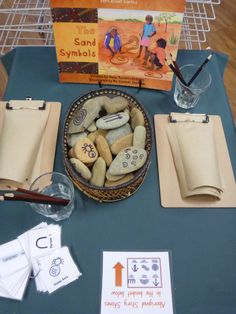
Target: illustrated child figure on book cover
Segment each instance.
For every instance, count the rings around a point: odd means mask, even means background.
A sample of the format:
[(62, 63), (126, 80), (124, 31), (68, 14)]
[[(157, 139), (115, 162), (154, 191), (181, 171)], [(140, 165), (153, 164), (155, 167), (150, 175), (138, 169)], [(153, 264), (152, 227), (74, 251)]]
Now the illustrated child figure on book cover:
[(160, 69), (164, 66), (166, 58), (166, 54), (165, 50), (167, 43), (165, 39), (161, 38), (159, 38), (156, 42), (156, 47), (151, 51), (147, 51), (145, 58), (145, 65), (148, 59), (150, 59), (151, 65), (150, 69), (152, 70), (156, 70)]
[(170, 90), (172, 85), (173, 73), (169, 68), (165, 60), (171, 53), (175, 59), (176, 57), (182, 24), (185, 0), (174, 0), (164, 1), (148, 0), (138, 0), (128, 4), (128, 1), (94, 0), (51, 0), (53, 4), (52, 12), (54, 33), (56, 42), (56, 47), (59, 69), (59, 77), (62, 82), (99, 83), (116, 85), (139, 86), (158, 89)]
[(139, 51), (138, 58), (141, 56), (142, 50), (144, 46), (145, 48), (145, 57), (150, 45), (150, 38), (154, 36), (156, 33), (156, 29), (153, 23), (153, 16), (151, 15), (146, 15), (145, 22), (146, 20), (146, 22), (143, 27), (143, 30), (141, 38)]

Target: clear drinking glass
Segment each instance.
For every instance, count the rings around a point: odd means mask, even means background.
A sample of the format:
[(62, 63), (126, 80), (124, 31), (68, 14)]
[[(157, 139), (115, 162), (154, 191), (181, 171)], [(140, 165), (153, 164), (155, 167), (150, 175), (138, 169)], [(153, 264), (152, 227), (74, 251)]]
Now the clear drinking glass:
[[(176, 77), (176, 81), (174, 95), (174, 100), (177, 105), (178, 106), (182, 108), (187, 109), (195, 107), (201, 95), (202, 94), (207, 90), (211, 83), (212, 79), (210, 73), (204, 68), (203, 68), (197, 77), (192, 83), (189, 87), (184, 84)], [(189, 64), (181, 67), (180, 69), (183, 77), (186, 82), (190, 82), (189, 81), (196, 72), (197, 71), (199, 67), (193, 64)]]
[(58, 197), (71, 200), (66, 206), (60, 205), (55, 205), (35, 203), (30, 203), (31, 207), (38, 213), (42, 215), (50, 218), (56, 221), (59, 221), (68, 218), (71, 214), (74, 208), (74, 187), (72, 183), (69, 178), (65, 175), (57, 172), (49, 172), (51, 173), (46, 173), (40, 176), (31, 184), (30, 189), (32, 191), (39, 192), (39, 193), (51, 196)]

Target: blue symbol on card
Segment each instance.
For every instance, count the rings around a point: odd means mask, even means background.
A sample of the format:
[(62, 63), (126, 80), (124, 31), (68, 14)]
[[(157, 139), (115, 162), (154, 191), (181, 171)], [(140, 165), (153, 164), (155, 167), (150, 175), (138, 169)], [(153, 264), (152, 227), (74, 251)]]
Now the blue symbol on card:
[(146, 275), (142, 275), (142, 278), (140, 280), (141, 284), (145, 285), (149, 283), (149, 280)]
[(53, 259), (51, 268), (49, 270), (49, 274), (53, 277), (57, 277), (60, 273), (61, 269), (59, 265), (63, 264), (64, 262), (62, 258), (58, 257), (55, 259)]

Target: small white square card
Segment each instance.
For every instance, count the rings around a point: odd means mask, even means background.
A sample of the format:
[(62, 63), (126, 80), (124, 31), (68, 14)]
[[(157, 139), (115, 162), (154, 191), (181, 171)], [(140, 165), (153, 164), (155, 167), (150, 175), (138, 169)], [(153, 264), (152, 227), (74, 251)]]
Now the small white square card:
[(101, 294), (101, 314), (136, 314), (174, 314), (172, 295), (171, 278), (170, 268), (169, 252), (109, 252), (105, 251), (103, 255), (102, 293)]
[(35, 260), (38, 265), (39, 270), (38, 276), (37, 276), (39, 280), (49, 293), (51, 293), (61, 287), (66, 285), (79, 278), (81, 274), (73, 260), (70, 254), (68, 247), (63, 247), (54, 251), (44, 256), (38, 257)]

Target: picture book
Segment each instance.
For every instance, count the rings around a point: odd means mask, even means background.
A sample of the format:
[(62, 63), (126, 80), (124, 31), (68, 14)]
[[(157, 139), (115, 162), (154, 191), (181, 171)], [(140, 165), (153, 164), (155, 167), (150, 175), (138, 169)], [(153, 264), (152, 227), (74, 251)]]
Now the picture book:
[(73, 82), (115, 85), (138, 86), (149, 88), (167, 90), (171, 89), (173, 74), (168, 65), (168, 61), (171, 61), (171, 57), (176, 58), (180, 36), (184, 10), (185, 0), (172, 0), (166, 1), (154, 0), (61, 0), (51, 0), (54, 33), (60, 82)]

